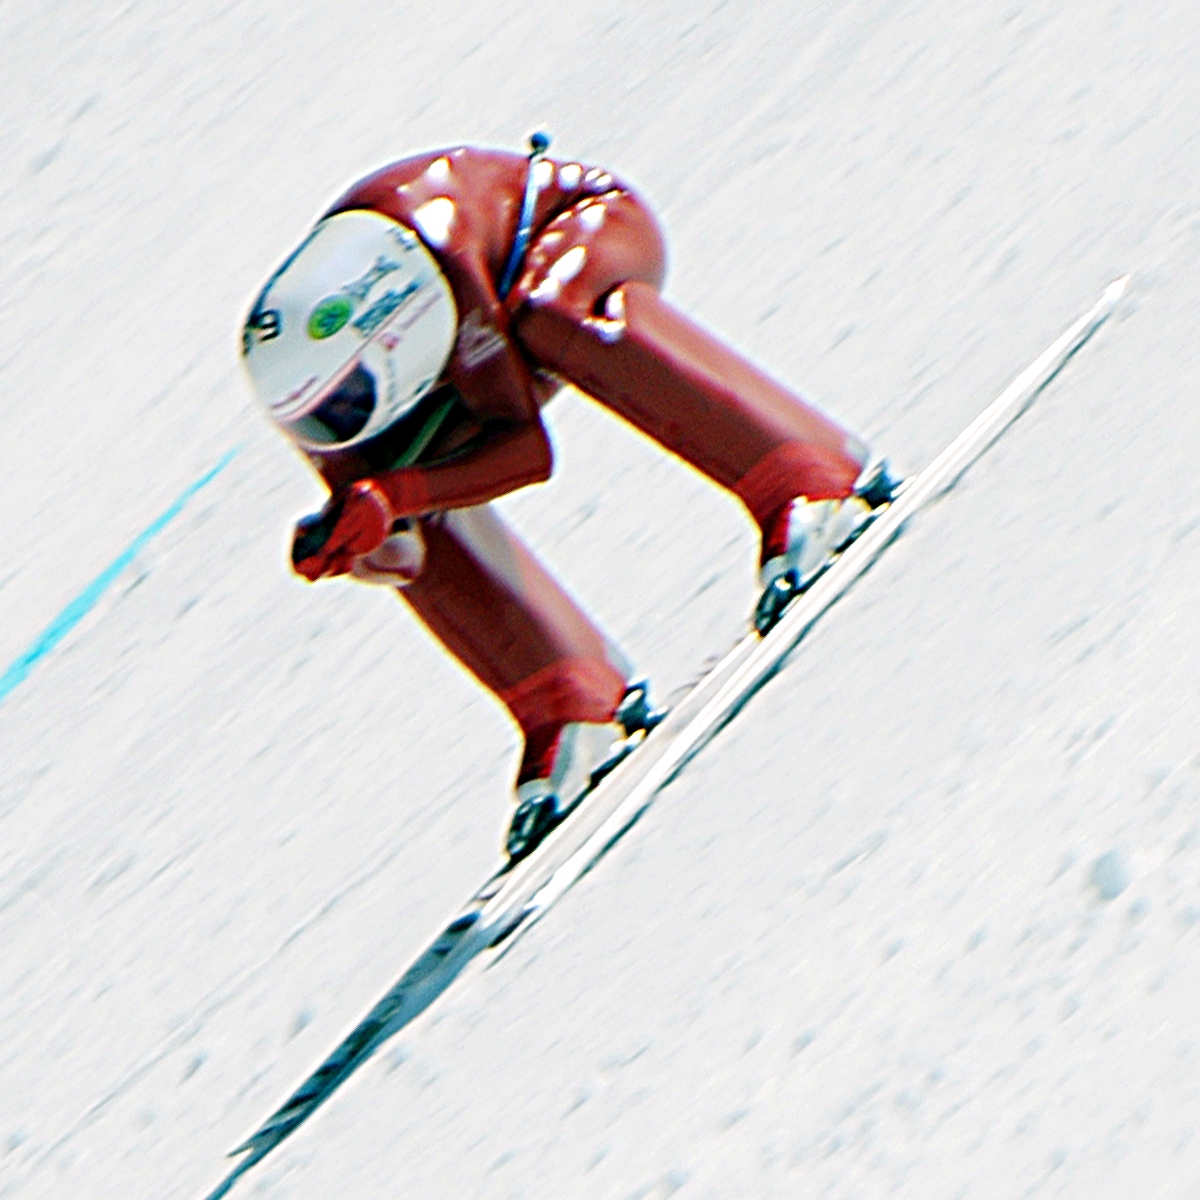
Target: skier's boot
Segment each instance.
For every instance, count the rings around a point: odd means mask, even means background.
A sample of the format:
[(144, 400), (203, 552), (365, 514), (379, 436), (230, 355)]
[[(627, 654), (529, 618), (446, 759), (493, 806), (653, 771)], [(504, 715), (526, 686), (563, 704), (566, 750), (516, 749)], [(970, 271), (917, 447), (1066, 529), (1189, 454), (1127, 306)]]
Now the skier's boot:
[(632, 751), (663, 718), (665, 712), (650, 705), (648, 681), (640, 679), (629, 684), (610, 724), (569, 723), (555, 730), (537, 731), (527, 738), (526, 750), (516, 787), (516, 804), (505, 839), (505, 849), (511, 864), (529, 855), (583, 798)]
[(779, 619), (788, 605), (808, 588), (844, 549), (866, 530), (872, 519), (898, 495), (903, 485), (891, 475), (886, 460), (878, 460), (864, 470), (850, 495), (842, 499), (809, 500), (803, 496), (792, 501), (778, 519), (775, 532), (768, 545), (777, 551), (765, 559), (759, 575), (763, 590), (755, 610), (754, 626), (764, 636)]

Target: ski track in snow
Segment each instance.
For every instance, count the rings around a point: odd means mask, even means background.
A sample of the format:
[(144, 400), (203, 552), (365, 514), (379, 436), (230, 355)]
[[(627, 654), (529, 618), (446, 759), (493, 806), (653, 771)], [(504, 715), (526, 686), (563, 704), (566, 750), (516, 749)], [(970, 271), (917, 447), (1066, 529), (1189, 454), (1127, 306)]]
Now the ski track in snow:
[[(201, 1197), (224, 1173), (223, 1154), (257, 1126), (375, 1000), (494, 860), (517, 739), (498, 708), (441, 657), (386, 594), (346, 584), (305, 587), (285, 570), (289, 521), (320, 503), (317, 483), (253, 408), (234, 358), (238, 317), (263, 275), (344, 183), (391, 156), (461, 140), (513, 145), (539, 125), (555, 133), (554, 153), (601, 163), (640, 183), (671, 235), (673, 298), (913, 469), (927, 461), (1112, 278), (1133, 270), (1132, 298), (953, 493), (923, 514), (775, 678), (550, 916), (489, 969), (472, 971), (240, 1184), (234, 1194), (555, 1197), (1187, 1195), (1200, 1193), (1200, 799), (1198, 581), (1200, 106), (1194, 71), (1200, 10), (1183, 4), (859, 2), (730, 4), (457, 6), (388, 12), (365, 5), (10, 4), (3, 5), (0, 218), (0, 406), (5, 418), (6, 555), (0, 569), (0, 670), (189, 485), (237, 444), (239, 455), (158, 535), (0, 710), (0, 1196)], [(753, 601), (751, 529), (730, 501), (578, 396), (552, 407), (557, 477), (504, 507), (667, 694), (735, 638)]]

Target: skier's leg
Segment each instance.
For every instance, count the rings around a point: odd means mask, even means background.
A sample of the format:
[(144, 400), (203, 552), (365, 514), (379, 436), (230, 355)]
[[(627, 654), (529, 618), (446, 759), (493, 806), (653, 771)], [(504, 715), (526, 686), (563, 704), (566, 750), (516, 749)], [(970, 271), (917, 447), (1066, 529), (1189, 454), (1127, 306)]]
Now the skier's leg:
[(490, 505), (435, 515), (422, 522), (426, 558), (418, 578), (398, 591), (437, 639), (507, 706), (525, 735), (526, 748), (517, 783), (549, 774), (546, 758), (552, 756), (562, 728), (573, 723), (608, 725), (612, 721), (632, 672), (622, 655), (589, 620)]
[(531, 248), (520, 287), (523, 304), (516, 317), (517, 337), (539, 363), (562, 375), (740, 498), (762, 529), (764, 562), (786, 535), (787, 513), (797, 496), (817, 500), (849, 497), (866, 461), (867, 449), (860, 441), (675, 310), (658, 295), (664, 260), (661, 237), (649, 211), (628, 192), (617, 192), (577, 206), (551, 223)]

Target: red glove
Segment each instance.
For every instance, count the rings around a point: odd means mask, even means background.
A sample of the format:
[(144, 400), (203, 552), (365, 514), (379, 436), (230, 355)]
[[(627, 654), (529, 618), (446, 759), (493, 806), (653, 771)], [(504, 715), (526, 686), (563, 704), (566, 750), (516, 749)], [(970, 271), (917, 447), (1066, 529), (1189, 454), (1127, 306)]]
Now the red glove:
[(304, 519), (297, 524), (292, 547), (293, 568), (310, 581), (349, 573), (356, 558), (376, 551), (389, 536), (396, 517), (387, 496), (375, 482), (369, 479), (356, 482), (345, 492), (332, 497), (321, 513)]

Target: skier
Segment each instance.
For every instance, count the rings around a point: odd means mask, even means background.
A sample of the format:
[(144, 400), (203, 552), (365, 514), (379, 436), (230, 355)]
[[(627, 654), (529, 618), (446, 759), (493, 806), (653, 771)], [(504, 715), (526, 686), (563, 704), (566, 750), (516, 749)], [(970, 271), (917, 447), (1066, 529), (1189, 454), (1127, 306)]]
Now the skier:
[(243, 357), (253, 388), (276, 424), (305, 453), (332, 493), (322, 512), (297, 523), (292, 554), (294, 569), (308, 580), (344, 575), (393, 586), (437, 639), (507, 706), (525, 737), (505, 847), (513, 862), (529, 853), (590, 785), (654, 725), (647, 686), (488, 503), (550, 476), (553, 456), (539, 412), (564, 382), (573, 384), (738, 497), (761, 530), (761, 631), (894, 494), (895, 482), (861, 442), (681, 315), (658, 294), (665, 268), (664, 243), (654, 216), (629, 186), (601, 168), (543, 157), (547, 139), (535, 134), (530, 156), (464, 146), (415, 156), (377, 170), (338, 199), (262, 288), (243, 326)]

